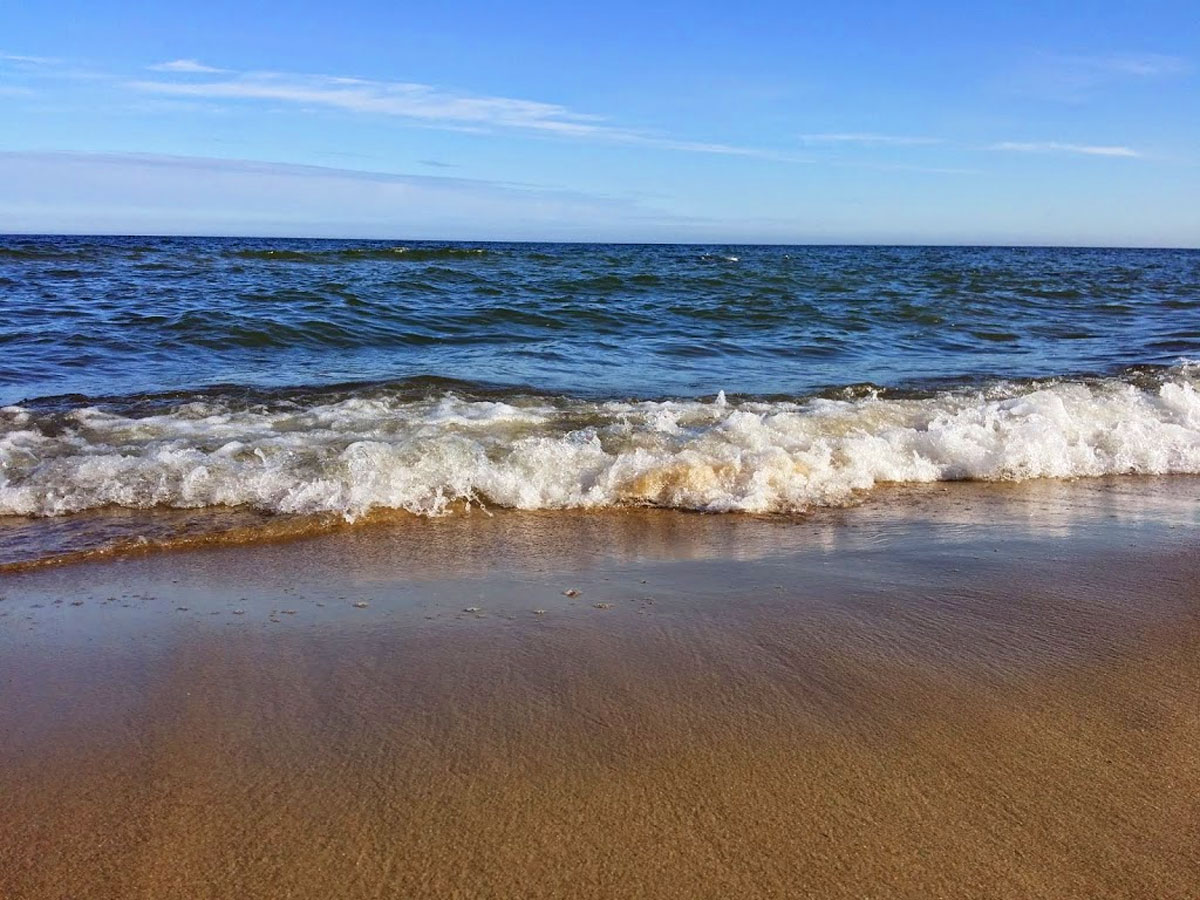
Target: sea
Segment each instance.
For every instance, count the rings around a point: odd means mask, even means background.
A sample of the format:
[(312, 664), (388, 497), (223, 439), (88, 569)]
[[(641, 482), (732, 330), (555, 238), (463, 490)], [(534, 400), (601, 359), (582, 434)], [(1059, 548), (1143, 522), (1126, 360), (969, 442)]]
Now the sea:
[(220, 238), (0, 236), (0, 567), (132, 546), (199, 529), (207, 534), (267, 521), (355, 522), (382, 513), (437, 517), (463, 510), (597, 510), (625, 507), (659, 507), (707, 513), (795, 516), (860, 502), (882, 486), (968, 480), (986, 482), (1200, 473), (1200, 251), (1063, 248), (561, 244)]

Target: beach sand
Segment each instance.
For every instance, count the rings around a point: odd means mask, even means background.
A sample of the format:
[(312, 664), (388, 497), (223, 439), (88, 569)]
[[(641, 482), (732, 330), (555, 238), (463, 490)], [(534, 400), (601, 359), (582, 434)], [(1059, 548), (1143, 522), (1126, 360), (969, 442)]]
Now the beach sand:
[(939, 487), (880, 494), (863, 506), (794, 519), (636, 512), (463, 515), (350, 529), (304, 540), (154, 553), (4, 575), (0, 590), (0, 898), (515, 897), (1196, 898), (1200, 884), (1200, 479), (1172, 478)]

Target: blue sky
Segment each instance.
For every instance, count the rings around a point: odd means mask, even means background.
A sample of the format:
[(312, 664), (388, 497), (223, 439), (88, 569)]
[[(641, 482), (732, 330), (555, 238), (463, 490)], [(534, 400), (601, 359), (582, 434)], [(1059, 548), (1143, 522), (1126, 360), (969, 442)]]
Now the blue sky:
[(6, 4), (0, 15), (0, 231), (302, 235), (404, 238), (764, 242), (1028, 243), (1200, 246), (1200, 18), (1193, 3), (963, 4), (772, 3), (436, 4), (429, 8), (395, 3), (57, 2)]

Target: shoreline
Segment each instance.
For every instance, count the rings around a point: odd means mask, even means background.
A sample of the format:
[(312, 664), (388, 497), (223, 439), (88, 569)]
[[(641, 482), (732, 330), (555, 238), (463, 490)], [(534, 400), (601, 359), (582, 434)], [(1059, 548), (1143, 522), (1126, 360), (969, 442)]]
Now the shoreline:
[[(1146, 517), (1145, 507), (1152, 506), (1154, 518), (1178, 527), (1200, 523), (1189, 498), (1200, 497), (1200, 474), (1104, 476), (1072, 479), (1035, 479), (1020, 481), (961, 481), (880, 485), (851, 497), (842, 505), (816, 506), (802, 512), (780, 513), (717, 512), (638, 505), (602, 507), (524, 510), (460, 503), (441, 515), (414, 514), (404, 510), (376, 509), (352, 521), (331, 513), (271, 514), (245, 507), (159, 508), (145, 510), (111, 507), (52, 517), (0, 516), (0, 577), (50, 568), (111, 561), (157, 554), (329, 539), (342, 535), (355, 542), (398, 529), (438, 531), (458, 529), (477, 531), (468, 524), (472, 519), (497, 520), (520, 531), (551, 518), (570, 523), (581, 517), (596, 523), (630, 523), (677, 520), (683, 522), (727, 519), (739, 533), (759, 522), (780, 526), (836, 527), (844, 523), (901, 522), (929, 514), (945, 520), (958, 503), (1002, 509), (1024, 528), (1021, 516), (1047, 515), (1060, 525), (1093, 516)], [(705, 534), (710, 527), (697, 524), (697, 530)]]
[(17, 897), (726, 896), (1186, 897), (1200, 878), (1193, 842), (1200, 782), (1200, 556), (1197, 478), (1009, 485), (941, 485), (801, 519), (638, 511), (578, 515), (500, 513), (368, 526), (297, 540), (130, 556), (0, 575), (0, 795), (0, 895)]

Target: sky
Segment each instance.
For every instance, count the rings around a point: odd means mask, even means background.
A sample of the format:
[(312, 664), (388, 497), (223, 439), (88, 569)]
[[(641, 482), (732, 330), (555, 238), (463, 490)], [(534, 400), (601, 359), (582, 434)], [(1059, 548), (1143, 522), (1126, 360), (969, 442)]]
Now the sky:
[(0, 233), (209, 234), (420, 239), (1200, 246), (1200, 16), (1194, 2), (979, 3), (609, 2), (605, 4), (312, 2), (46, 0), (0, 7)]

